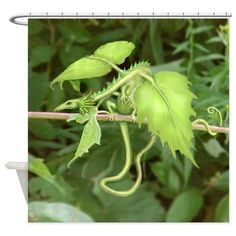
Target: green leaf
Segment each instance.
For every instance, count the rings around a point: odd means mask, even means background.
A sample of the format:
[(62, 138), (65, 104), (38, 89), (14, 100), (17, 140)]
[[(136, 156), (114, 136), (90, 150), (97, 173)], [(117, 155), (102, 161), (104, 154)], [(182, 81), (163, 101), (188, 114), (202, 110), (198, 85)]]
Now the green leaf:
[(37, 34), (42, 31), (44, 27), (43, 23), (39, 20), (33, 19), (29, 19), (28, 24), (28, 32), (29, 36)]
[(194, 63), (200, 63), (208, 61), (216, 60), (220, 60), (221, 58), (221, 60), (225, 59), (225, 56), (224, 56), (220, 54), (210, 54), (208, 55), (200, 56), (196, 58), (195, 57)]
[(217, 183), (215, 187), (220, 190), (223, 191), (227, 192), (229, 189), (229, 172), (228, 170), (224, 172), (219, 175), (219, 178)]
[[(74, 188), (71, 186), (61, 178), (56, 180), (58, 186), (53, 185), (45, 179), (41, 177), (33, 177), (29, 179), (28, 185), (29, 195), (31, 200), (43, 199), (47, 199), (47, 200), (52, 202), (59, 201), (69, 203), (73, 203), (75, 199), (74, 200), (73, 194)], [(57, 187), (60, 186), (60, 188)], [(63, 189), (63, 191), (60, 190)]]
[(79, 59), (88, 55), (88, 51), (83, 47), (79, 46), (75, 46), (73, 45), (69, 47), (67, 47), (61, 50), (59, 56), (62, 63), (64, 67), (68, 67), (71, 64)]
[(184, 42), (180, 44), (176, 45), (176, 47), (172, 54), (175, 55), (179, 53), (179, 52), (188, 51), (189, 49), (188, 50), (189, 46), (189, 42), (187, 41), (185, 42)]
[(206, 25), (204, 26), (200, 26), (192, 30), (193, 35), (194, 34), (199, 34), (210, 30), (214, 27), (211, 25)]
[(93, 220), (90, 216), (83, 212), (79, 209), (72, 206), (68, 204), (64, 203), (57, 202), (51, 203), (36, 201), (34, 202), (30, 202), (28, 207), (28, 211), (29, 221), (36, 222), (92, 222)]
[(76, 114), (72, 116), (68, 119), (67, 118), (67, 122), (75, 121), (80, 124), (82, 124), (89, 120), (91, 116), (89, 115), (91, 114), (87, 113), (83, 114), (83, 115), (79, 113), (80, 114)]
[(50, 60), (55, 53), (55, 48), (47, 44), (43, 44), (45, 45), (38, 45), (32, 49), (32, 51), (30, 53), (30, 66), (34, 67), (47, 62)]
[(66, 96), (65, 92), (58, 87), (55, 87), (54, 90), (48, 89), (47, 103), (47, 107), (46, 110), (49, 111), (53, 111), (56, 106), (66, 100)]
[(170, 22), (169, 19), (161, 19), (163, 20), (159, 21), (160, 27), (161, 25), (161, 30), (163, 31), (173, 38), (174, 37), (178, 37), (178, 36), (177, 32), (179, 31), (186, 25), (187, 21), (180, 19), (176, 19)]
[(48, 76), (46, 72), (42, 73), (29, 72), (28, 93), (28, 107), (30, 111), (38, 111), (45, 102), (46, 98), (45, 100), (48, 90)]
[(154, 174), (157, 178), (157, 180), (161, 183), (162, 187), (160, 190), (161, 193), (166, 197), (172, 197), (179, 193), (181, 186), (181, 181), (179, 176), (176, 170), (169, 164), (158, 161), (159, 162), (156, 162), (151, 165), (151, 169)]
[(194, 47), (203, 52), (208, 53), (210, 52), (209, 49), (208, 49), (201, 44), (197, 43), (194, 43)]
[(109, 43), (108, 43), (99, 47), (94, 53), (95, 56), (98, 56), (103, 58), (115, 64), (122, 64), (125, 60), (131, 53), (135, 46), (133, 43), (125, 41), (117, 41)]
[[(160, 203), (155, 197), (153, 193), (146, 191), (142, 185), (135, 193), (128, 197), (124, 198), (120, 198), (109, 194), (105, 192), (98, 188), (94, 190), (102, 203), (103, 203), (105, 209), (106, 215), (106, 221), (112, 222), (116, 221), (123, 222), (159, 222), (164, 220), (164, 209)], [(111, 184), (112, 188), (119, 189), (127, 189), (134, 184), (132, 180), (124, 179), (118, 183)]]
[(72, 64), (63, 72), (57, 77), (52, 81), (51, 86), (56, 83), (59, 82), (61, 86), (62, 85), (64, 81), (78, 80), (85, 79), (93, 78), (102, 76), (110, 72), (111, 70), (111, 66), (104, 62), (97, 60), (92, 59), (85, 57), (80, 59)]
[(129, 33), (127, 30), (128, 29), (120, 28), (114, 28), (110, 30), (108, 28), (105, 32), (101, 32), (101, 33), (96, 35), (96, 43), (103, 43), (115, 41), (117, 40), (126, 38)]
[(80, 88), (81, 82), (80, 80), (73, 80), (69, 81), (72, 87), (75, 91), (80, 92)]
[(184, 170), (183, 175), (184, 181), (184, 185), (185, 189), (187, 187), (188, 183), (191, 173), (193, 165), (191, 164), (193, 163), (189, 162), (191, 161), (185, 158), (184, 161)]
[(163, 42), (161, 34), (160, 26), (159, 21), (155, 21), (151, 20), (149, 22), (149, 30), (150, 44), (152, 51), (152, 55), (155, 62), (155, 64), (159, 64), (163, 63), (164, 59)]
[[(94, 148), (89, 151), (88, 159), (81, 158), (76, 161), (67, 171), (70, 183), (73, 183), (75, 191), (74, 197), (80, 208), (92, 216), (95, 221), (101, 222), (138, 222), (155, 222), (163, 221), (165, 212), (164, 208), (156, 198), (155, 193), (146, 188), (147, 179), (143, 180), (144, 184), (136, 193), (128, 197), (122, 198), (113, 196), (104, 192), (98, 185), (98, 181), (103, 177), (108, 176), (112, 176), (116, 174), (122, 169), (125, 162), (125, 150), (119, 125), (115, 122), (102, 122), (101, 127), (103, 133), (101, 142), (102, 146), (98, 148)], [(140, 152), (140, 147), (149, 140), (150, 136), (146, 130), (140, 134), (140, 130), (136, 125), (130, 124), (130, 130), (131, 140), (136, 140), (136, 142), (132, 143), (134, 153)], [(116, 189), (126, 190), (135, 183), (131, 180), (131, 174), (127, 174), (127, 179), (110, 185)], [(150, 158), (153, 154), (149, 153), (146, 155)]]
[(74, 41), (80, 43), (84, 43), (89, 42), (92, 38), (91, 34), (90, 33), (82, 22), (81, 20), (81, 22), (75, 19), (74, 20), (70, 19), (72, 20), (64, 21), (60, 22), (60, 24), (58, 24), (58, 27), (60, 32), (64, 38), (72, 42)]
[(206, 43), (210, 44), (211, 43), (217, 43), (221, 42), (222, 44), (223, 40), (220, 36), (216, 36), (214, 37), (213, 37), (207, 40)]
[(194, 190), (189, 190), (185, 192), (184, 192), (177, 196), (171, 205), (167, 213), (167, 218), (165, 219), (169, 222), (188, 222), (190, 221), (197, 215), (203, 204), (203, 198), (200, 192), (200, 191), (193, 189)]
[(41, 177), (52, 184), (56, 187), (63, 193), (64, 193), (64, 191), (57, 183), (55, 178), (50, 172), (46, 165), (43, 163), (44, 159), (38, 158), (36, 158), (31, 155), (29, 155), (28, 161), (29, 159), (28, 166), (28, 170), (36, 175)]
[(78, 158), (82, 156), (83, 154), (88, 152), (89, 148), (96, 144), (100, 145), (101, 134), (101, 130), (99, 125), (96, 119), (96, 115), (92, 115), (89, 120), (86, 124), (83, 131), (80, 141), (79, 145), (73, 158), (69, 163), (68, 166), (70, 166), (72, 162), (73, 162)]
[(58, 129), (54, 127), (53, 123), (47, 120), (42, 120), (30, 119), (28, 123), (28, 128), (30, 132), (30, 133), (39, 138), (48, 140), (52, 140), (56, 138), (59, 132), (59, 130)]
[[(68, 81), (86, 79), (98, 77), (105, 75), (111, 71), (111, 66), (107, 63), (102, 61), (89, 58), (88, 57), (84, 57), (73, 63), (68, 68), (52, 81), (51, 86), (58, 81), (62, 87), (63, 81), (70, 80)], [(124, 62), (124, 61), (130, 54), (134, 48), (134, 44), (126, 41), (116, 41), (114, 42), (108, 43), (101, 46), (94, 52), (95, 56), (101, 57), (110, 62), (116, 64), (120, 64)]]
[(168, 190), (169, 190), (173, 193), (175, 193), (175, 194), (179, 192), (181, 187), (181, 183), (180, 178), (177, 173), (174, 169), (170, 169), (168, 176), (168, 180), (167, 184)]
[(168, 178), (168, 174), (169, 170), (168, 166), (163, 163), (159, 161), (160, 162), (156, 162), (151, 165), (151, 169), (154, 174), (160, 182), (164, 185), (167, 183)]
[[(100, 174), (101, 175), (103, 170), (106, 170), (107, 166), (109, 166), (111, 159), (116, 158), (117, 158), (117, 154), (119, 152), (116, 150), (113, 152), (111, 157), (109, 158), (108, 159), (107, 155), (103, 155), (98, 156), (101, 152), (101, 151), (105, 154), (105, 152), (107, 148), (103, 146), (103, 150), (98, 150), (98, 154), (95, 152), (92, 153), (94, 154), (89, 157), (91, 158), (88, 158), (82, 170), (81, 177), (87, 179), (97, 178)], [(121, 150), (120, 153), (122, 153)]]
[(31, 171), (33, 173), (46, 179), (50, 182), (53, 177), (45, 164), (43, 163), (44, 159), (38, 158), (36, 158), (31, 155), (29, 155), (29, 160), (28, 167), (29, 171)]
[(59, 149), (64, 147), (64, 144), (61, 144), (57, 142), (51, 142), (47, 140), (48, 141), (34, 140), (29, 140), (29, 148), (43, 149), (45, 148), (54, 150)]
[(228, 194), (226, 195), (221, 199), (217, 205), (215, 213), (215, 221), (218, 222), (229, 222), (229, 196)]
[(217, 139), (211, 138), (213, 139), (208, 140), (208, 141), (203, 143), (203, 144), (205, 148), (208, 153), (209, 154), (213, 157), (217, 158), (223, 153), (227, 153), (225, 149), (223, 148), (222, 147), (220, 143), (219, 143)]
[(176, 157), (176, 151), (179, 150), (184, 155), (191, 160), (194, 165), (197, 166), (192, 154), (191, 150), (193, 147), (192, 141), (193, 135), (190, 117), (195, 115), (195, 113), (191, 106), (192, 99), (197, 97), (188, 88), (189, 81), (185, 76), (175, 72), (163, 71), (155, 74), (155, 81), (162, 93), (162, 96), (160, 93), (152, 84), (147, 81), (138, 87), (134, 97), (137, 110), (137, 120), (139, 124), (147, 122), (149, 131), (154, 134), (158, 134), (163, 145), (167, 143), (174, 157)]
[(151, 67), (153, 73), (156, 73), (162, 71), (169, 71), (182, 72), (186, 69), (180, 65), (183, 63), (184, 59), (178, 59), (180, 60), (172, 61), (167, 63), (154, 66), (152, 66), (152, 69)]

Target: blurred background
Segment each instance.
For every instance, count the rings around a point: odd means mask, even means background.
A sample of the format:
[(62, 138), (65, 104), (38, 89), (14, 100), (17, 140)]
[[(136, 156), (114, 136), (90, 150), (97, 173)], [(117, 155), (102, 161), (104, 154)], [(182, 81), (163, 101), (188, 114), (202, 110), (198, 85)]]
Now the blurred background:
[[(207, 132), (199, 131), (194, 131), (194, 141), (196, 149), (194, 156), (201, 169), (196, 168), (185, 158), (179, 155), (176, 161), (167, 147), (157, 143), (145, 157), (142, 165), (144, 176), (142, 185), (138, 191), (130, 197), (122, 198), (112, 196), (99, 189), (98, 182), (102, 177), (117, 174), (124, 164), (124, 149), (119, 127), (115, 122), (100, 122), (102, 133), (101, 145), (92, 147), (89, 153), (74, 163), (68, 170), (67, 163), (71, 160), (78, 144), (83, 126), (73, 122), (41, 120), (29, 120), (29, 140), (28, 144), (29, 152), (29, 221), (80, 221), (157, 222), (169, 221), (180, 222), (228, 222), (229, 195), (229, 153), (228, 148), (229, 136), (225, 134), (219, 134), (215, 137), (210, 136)], [(151, 63), (153, 71), (171, 70), (185, 74), (192, 83), (191, 89), (199, 98), (192, 103), (198, 118), (205, 118), (210, 124), (218, 125), (217, 120), (209, 116), (206, 110), (208, 106), (216, 106), (223, 114), (223, 126), (229, 127), (229, 28), (227, 20), (221, 19), (173, 19), (169, 20), (137, 19), (112, 19), (104, 20), (98, 19), (76, 20), (35, 20), (29, 19), (29, 64), (28, 105), (29, 111), (53, 111), (54, 108), (68, 99), (77, 97), (81, 94), (74, 90), (69, 83), (64, 83), (64, 91), (55, 86), (54, 90), (49, 88), (50, 82), (69, 65), (82, 57), (93, 53), (96, 48), (105, 43), (118, 40), (125, 40), (133, 42), (136, 46), (135, 50), (122, 66), (127, 68), (137, 60), (146, 60)], [(144, 126), (140, 130), (135, 124), (129, 124), (132, 145), (134, 153), (141, 149), (148, 141), (149, 136)], [(98, 91), (105, 86), (107, 81), (111, 80), (115, 74), (111, 73), (101, 78), (91, 79), (83, 81), (81, 92), (89, 91)], [(131, 185), (136, 175), (135, 168), (131, 168), (129, 175), (113, 187), (124, 189)]]

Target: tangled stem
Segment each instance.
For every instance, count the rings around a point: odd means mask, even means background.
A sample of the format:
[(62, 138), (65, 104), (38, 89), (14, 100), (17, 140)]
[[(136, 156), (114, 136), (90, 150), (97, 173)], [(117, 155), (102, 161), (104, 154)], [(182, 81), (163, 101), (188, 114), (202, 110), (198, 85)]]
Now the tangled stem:
[(103, 178), (99, 183), (101, 188), (106, 192), (115, 196), (124, 197), (130, 196), (132, 194), (138, 189), (140, 185), (142, 180), (142, 176), (141, 159), (144, 154), (152, 147), (155, 142), (157, 138), (156, 136), (152, 136), (148, 144), (135, 156), (134, 161), (137, 173), (137, 177), (135, 182), (133, 186), (129, 189), (124, 191), (118, 191), (111, 188), (106, 185), (107, 183), (111, 182), (115, 182), (121, 179), (126, 175), (129, 170), (131, 165), (132, 165), (132, 151), (129, 136), (127, 123), (125, 122), (120, 122), (120, 125), (125, 145), (126, 153), (126, 159), (125, 164), (123, 168), (117, 175)]

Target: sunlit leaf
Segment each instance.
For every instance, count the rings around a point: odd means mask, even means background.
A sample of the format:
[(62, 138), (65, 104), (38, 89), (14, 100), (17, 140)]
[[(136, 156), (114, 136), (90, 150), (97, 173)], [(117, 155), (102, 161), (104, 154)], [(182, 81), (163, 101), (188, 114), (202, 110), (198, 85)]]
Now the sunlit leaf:
[(163, 145), (167, 143), (174, 157), (176, 156), (176, 151), (178, 150), (192, 161), (195, 166), (197, 166), (192, 154), (191, 149), (193, 148), (192, 139), (193, 135), (192, 126), (190, 119), (195, 113), (191, 106), (192, 99), (197, 97), (190, 91), (188, 86), (189, 82), (187, 78), (179, 73), (163, 71), (155, 74), (155, 80), (164, 95), (169, 106), (169, 109), (163, 98), (153, 86), (148, 81), (139, 86), (135, 94), (135, 100), (137, 111), (137, 120), (139, 124), (147, 122), (149, 131), (155, 134), (158, 134)]
[(75, 154), (73, 158), (69, 163), (68, 166), (75, 160), (80, 157), (84, 154), (88, 152), (89, 148), (96, 144), (100, 145), (101, 134), (101, 130), (99, 125), (96, 119), (96, 114), (92, 114), (88, 122), (86, 124), (83, 131), (78, 147)]
[(33, 172), (33, 173), (46, 179), (50, 182), (53, 177), (50, 172), (46, 165), (43, 162), (44, 160), (40, 158), (36, 158), (31, 155), (29, 155), (29, 160), (28, 167), (29, 171)]
[(75, 91), (80, 92), (80, 87), (81, 81), (79, 80), (70, 80), (70, 83)]
[[(69, 66), (68, 68), (52, 81), (51, 86), (57, 82), (62, 86), (63, 82), (69, 80), (69, 81), (76, 80), (86, 79), (98, 77), (105, 75), (111, 71), (111, 65), (105, 62), (98, 60), (92, 59), (87, 57), (83, 57)], [(103, 58), (108, 61), (115, 64), (120, 64), (124, 62), (126, 58), (130, 55), (135, 46), (133, 43), (125, 41), (116, 41), (114, 42), (108, 43), (101, 46), (94, 52), (94, 55)], [(78, 91), (78, 86), (77, 89)]]
[(98, 56), (104, 58), (109, 61), (115, 64), (122, 64), (125, 60), (131, 53), (135, 46), (133, 43), (125, 41), (116, 41), (114, 42), (108, 43), (99, 47), (94, 53), (95, 56)]
[(72, 116), (68, 119), (67, 118), (67, 122), (75, 121), (80, 124), (82, 124), (89, 120), (90, 118), (90, 114), (88, 113), (86, 113), (82, 115), (83, 114), (77, 113), (79, 114), (76, 114)]
[(64, 81), (69, 80), (77, 80), (93, 78), (102, 76), (110, 72), (111, 70), (111, 66), (104, 62), (98, 60), (94, 60), (86, 57), (84, 57), (75, 62), (68, 67), (68, 68), (52, 81), (51, 86), (58, 81), (61, 85)]
[(79, 46), (73, 46), (67, 47), (61, 50), (59, 56), (62, 63), (65, 68), (69, 66), (71, 64), (79, 59), (88, 55), (88, 51), (83, 47)]

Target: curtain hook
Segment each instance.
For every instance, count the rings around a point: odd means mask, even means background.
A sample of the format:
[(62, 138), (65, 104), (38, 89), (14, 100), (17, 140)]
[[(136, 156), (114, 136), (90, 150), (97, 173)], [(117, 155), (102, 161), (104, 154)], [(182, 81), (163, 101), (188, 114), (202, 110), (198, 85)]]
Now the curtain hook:
[(30, 19), (31, 21), (31, 11), (29, 14), (29, 19), (27, 21), (28, 23)]
[(78, 12), (76, 12), (76, 17), (77, 23), (79, 21), (78, 14)]

